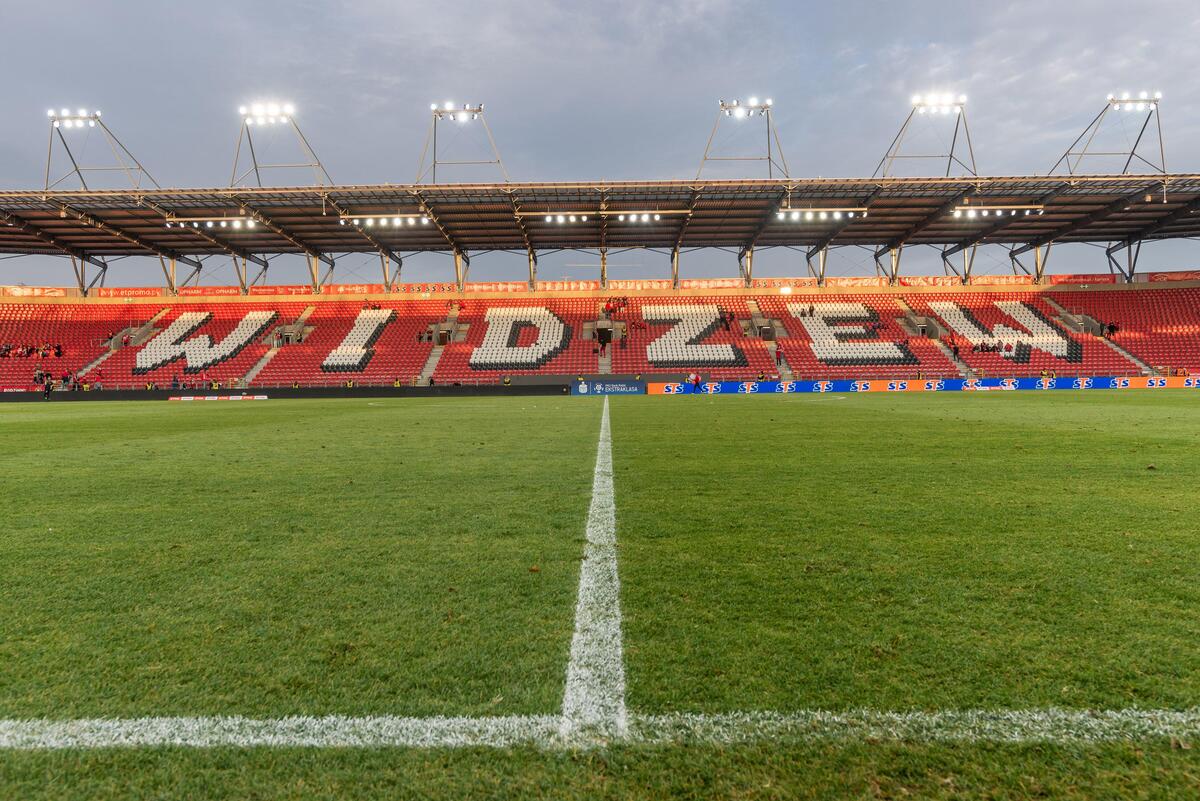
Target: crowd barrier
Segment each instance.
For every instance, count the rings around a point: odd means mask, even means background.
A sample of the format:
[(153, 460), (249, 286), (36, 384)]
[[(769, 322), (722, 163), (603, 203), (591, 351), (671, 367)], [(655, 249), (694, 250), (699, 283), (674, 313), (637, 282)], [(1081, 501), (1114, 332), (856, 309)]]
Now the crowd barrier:
[(1046, 378), (1017, 378), (930, 379), (926, 380), (816, 380), (763, 382), (751, 381), (702, 382), (697, 389), (687, 382), (647, 383), (646, 392), (653, 395), (708, 394), (765, 394), (849, 392), (943, 392), (968, 391), (1064, 390), (1200, 388), (1200, 377), (1068, 377)]

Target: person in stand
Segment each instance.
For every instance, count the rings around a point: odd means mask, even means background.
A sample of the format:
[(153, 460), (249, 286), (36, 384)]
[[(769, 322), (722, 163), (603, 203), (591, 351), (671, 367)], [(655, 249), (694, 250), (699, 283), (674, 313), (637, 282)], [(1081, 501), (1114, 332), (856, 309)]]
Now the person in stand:
[(775, 362), (777, 367), (781, 366), (782, 358), (782, 350), (781, 346), (777, 343), (775, 350)]

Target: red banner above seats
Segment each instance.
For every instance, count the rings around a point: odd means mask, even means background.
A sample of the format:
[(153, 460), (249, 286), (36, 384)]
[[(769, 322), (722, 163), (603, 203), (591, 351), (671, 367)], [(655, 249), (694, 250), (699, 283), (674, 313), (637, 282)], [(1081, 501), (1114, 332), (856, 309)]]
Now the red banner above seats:
[(1049, 282), (1054, 285), (1065, 284), (1083, 285), (1100, 284), (1112, 284), (1116, 283), (1116, 275), (1109, 273), (1107, 274), (1053, 274), (1048, 276)]
[(1174, 271), (1172, 272), (1152, 272), (1147, 274), (1147, 278), (1151, 282), (1200, 281), (1200, 271)]

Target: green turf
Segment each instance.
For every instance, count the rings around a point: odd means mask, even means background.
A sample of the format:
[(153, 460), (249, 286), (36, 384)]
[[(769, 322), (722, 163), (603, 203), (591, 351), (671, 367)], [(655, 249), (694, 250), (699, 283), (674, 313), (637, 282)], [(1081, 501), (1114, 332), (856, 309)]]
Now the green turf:
[(894, 710), (950, 708), (1192, 706), (1200, 699), (1200, 622), (1200, 544), (1194, 510), (1200, 507), (1200, 396), (1188, 393), (1096, 393), (1084, 395), (1026, 394), (623, 399), (613, 402), (614, 459), (619, 518), (629, 704), (653, 712), (867, 707)]
[(337, 750), (270, 749), (193, 751), (174, 749), (92, 751), (80, 753), (23, 753), (0, 756), (0, 789), (23, 801), (60, 801), (64, 799), (219, 799), (223, 801), (374, 800), (460, 801), (464, 799), (665, 799), (763, 801), (778, 799), (924, 799), (997, 801), (1027, 799), (1074, 801), (1150, 799), (1193, 799), (1200, 796), (1200, 744), (1116, 744), (1083, 747), (845, 743), (776, 744), (761, 743), (734, 748), (615, 748), (598, 752)]
[[(1200, 506), (1200, 395), (1182, 391), (612, 399), (612, 428), (628, 701), (633, 712), (822, 709), (928, 709), (982, 707), (1191, 707), (1200, 703), (1200, 543), (1193, 511)], [(102, 715), (469, 714), (555, 713), (561, 702), (600, 411), (595, 398), (289, 401), (231, 406), (115, 403), (0, 405), (0, 718)], [(0, 752), (0, 798), (908, 798), (1185, 798), (1200, 795), (1200, 744), (1159, 742), (1078, 746), (787, 741), (726, 746), (620, 746), (585, 752), (312, 749), (140, 749), (75, 752)]]
[(544, 398), (514, 401), (348, 400), (219, 405), (150, 403), (0, 405), (0, 521), (0, 717), (53, 717), (239, 714), (479, 714), (554, 713), (561, 703), (600, 408), (598, 402)]

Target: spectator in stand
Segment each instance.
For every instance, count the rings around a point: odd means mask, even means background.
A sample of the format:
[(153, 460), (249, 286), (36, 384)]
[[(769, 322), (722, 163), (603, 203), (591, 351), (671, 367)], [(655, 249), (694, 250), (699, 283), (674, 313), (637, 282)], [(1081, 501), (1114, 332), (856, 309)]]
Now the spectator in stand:
[(782, 347), (777, 342), (775, 350), (775, 362), (777, 367), (781, 365), (782, 357)]

